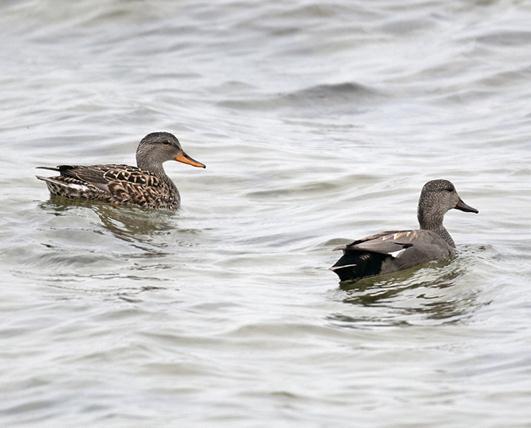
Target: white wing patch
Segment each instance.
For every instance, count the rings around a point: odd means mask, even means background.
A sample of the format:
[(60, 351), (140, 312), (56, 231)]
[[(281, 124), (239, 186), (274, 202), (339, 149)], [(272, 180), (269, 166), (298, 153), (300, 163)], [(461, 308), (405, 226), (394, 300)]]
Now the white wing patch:
[(85, 185), (76, 184), (72, 183), (69, 183), (65, 186), (73, 190), (83, 191), (87, 191), (90, 189)]
[(401, 254), (407, 250), (407, 248), (405, 248), (392, 252), (388, 253), (391, 257), (396, 258), (400, 256)]

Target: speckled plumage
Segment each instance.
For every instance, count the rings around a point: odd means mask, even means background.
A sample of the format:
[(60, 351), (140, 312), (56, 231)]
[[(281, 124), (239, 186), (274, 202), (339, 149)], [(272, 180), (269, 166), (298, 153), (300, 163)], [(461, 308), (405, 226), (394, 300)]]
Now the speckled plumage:
[(196, 166), (204, 167), (204, 165), (194, 160), (184, 153), (178, 141), (171, 133), (152, 133), (145, 137), (138, 146), (137, 153), (137, 164), (143, 168), (119, 164), (95, 165), (61, 165), (56, 168), (40, 167), (60, 172), (60, 176), (50, 177), (36, 176), (46, 182), (51, 195), (72, 199), (100, 201), (120, 205), (173, 210), (178, 208), (180, 204), (180, 195), (175, 185), (165, 173), (162, 165), (164, 161), (173, 159)]

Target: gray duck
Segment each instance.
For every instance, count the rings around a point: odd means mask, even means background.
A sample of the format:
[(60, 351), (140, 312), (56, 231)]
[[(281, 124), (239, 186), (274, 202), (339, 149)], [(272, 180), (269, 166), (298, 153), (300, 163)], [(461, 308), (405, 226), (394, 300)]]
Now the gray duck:
[(459, 196), (453, 184), (449, 180), (440, 179), (427, 182), (422, 189), (420, 196), (417, 215), (420, 226), (419, 230), (404, 230), (386, 231), (359, 239), (343, 247), (337, 248), (343, 250), (344, 254), (331, 268), (339, 277), (341, 281), (355, 281), (365, 277), (389, 273), (405, 269), (434, 260), (440, 260), (456, 255), (455, 243), (443, 224), (444, 214), (452, 208), (466, 212), (480, 213), (478, 210), (466, 204)]
[(140, 141), (136, 153), (137, 167), (120, 164), (90, 165), (60, 165), (54, 168), (50, 167), (37, 167), (60, 172), (59, 176), (49, 177), (37, 176), (38, 179), (45, 181), (52, 196), (58, 196), (70, 199), (100, 201), (118, 205), (134, 206), (147, 208), (176, 210), (180, 205), (180, 196), (176, 186), (166, 174), (163, 167), (164, 162), (173, 160), (206, 169), (205, 165), (193, 159), (184, 152), (178, 140), (173, 134), (166, 132), (155, 132), (147, 135)]

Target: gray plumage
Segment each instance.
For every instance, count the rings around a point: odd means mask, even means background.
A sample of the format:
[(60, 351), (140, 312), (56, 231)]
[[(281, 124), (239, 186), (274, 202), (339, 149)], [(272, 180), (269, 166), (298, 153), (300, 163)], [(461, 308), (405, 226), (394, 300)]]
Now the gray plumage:
[(180, 195), (174, 183), (166, 174), (163, 167), (163, 163), (170, 160), (174, 160), (195, 166), (205, 168), (203, 164), (192, 159), (184, 152), (175, 136), (166, 132), (155, 132), (144, 137), (139, 144), (136, 153), (137, 167), (119, 164), (95, 165), (60, 165), (56, 168), (48, 167), (37, 167), (60, 172), (60, 176), (50, 177), (37, 176), (38, 179), (45, 181), (52, 196), (58, 196), (66, 198), (107, 202), (116, 205), (124, 205), (150, 208), (177, 209), (180, 204)]
[(420, 230), (408, 230), (388, 231), (365, 237), (341, 248), (345, 254), (330, 268), (339, 276), (341, 281), (350, 280), (356, 280), (369, 276), (390, 273), (430, 261), (448, 258), (456, 253), (454, 241), (443, 225), (444, 216), (447, 211), (454, 208), (462, 211), (479, 213), (478, 211), (464, 203), (457, 193), (454, 185), (449, 180), (432, 180), (425, 184), (420, 195), (417, 214)]

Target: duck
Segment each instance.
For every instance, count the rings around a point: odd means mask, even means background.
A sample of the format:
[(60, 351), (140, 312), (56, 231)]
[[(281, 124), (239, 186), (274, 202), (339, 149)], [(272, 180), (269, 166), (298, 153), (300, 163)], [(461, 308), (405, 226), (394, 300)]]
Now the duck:
[(366, 277), (391, 273), (413, 267), (430, 261), (448, 259), (456, 254), (456, 247), (453, 239), (443, 224), (444, 215), (451, 209), (455, 209), (465, 212), (479, 213), (478, 210), (466, 204), (458, 194), (454, 185), (451, 181), (444, 179), (435, 179), (427, 182), (422, 188), (418, 204), (417, 216), (420, 228), (416, 230), (400, 230), (386, 231), (361, 238), (345, 246), (336, 248), (344, 251), (343, 255), (330, 269), (339, 276), (341, 282), (345, 281), (354, 282)]
[(180, 205), (180, 195), (176, 186), (166, 173), (163, 167), (164, 162), (173, 160), (200, 168), (207, 168), (204, 164), (195, 160), (185, 153), (176, 137), (168, 132), (153, 132), (145, 136), (138, 145), (136, 152), (137, 167), (121, 164), (77, 165), (59, 165), (55, 167), (40, 166), (36, 168), (57, 171), (60, 175), (51, 177), (35, 176), (46, 183), (51, 195), (69, 199), (106, 202), (118, 206), (133, 206), (142, 208), (176, 210)]

